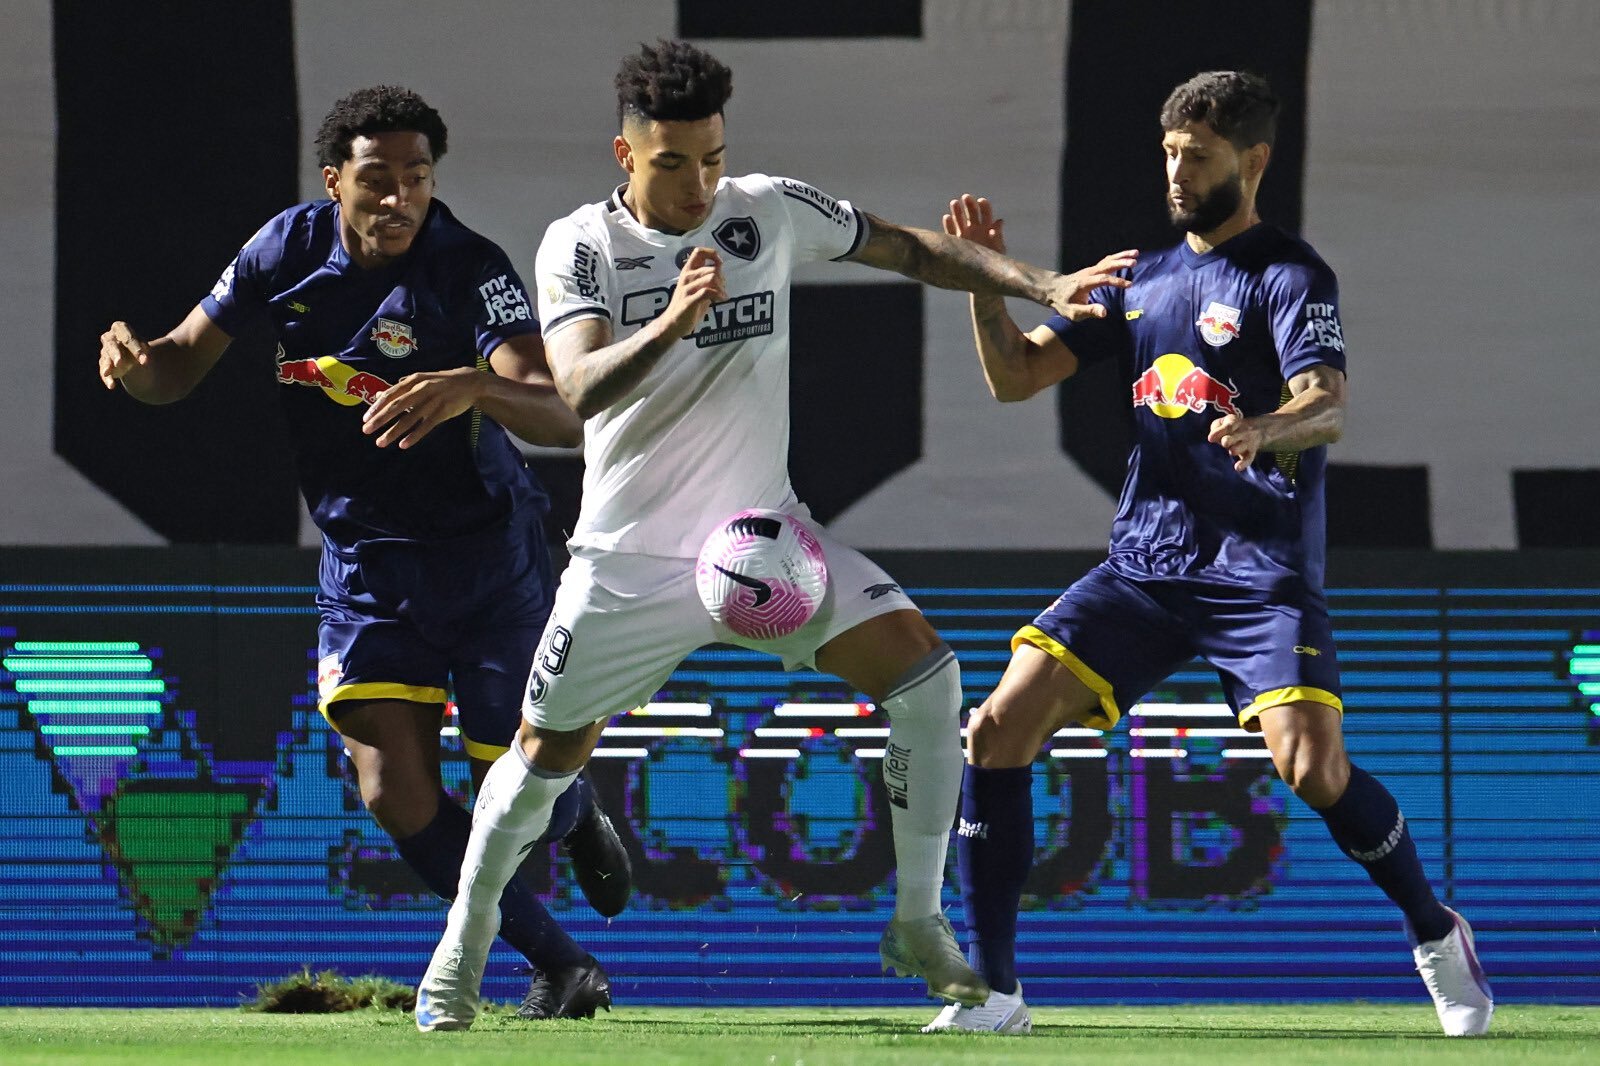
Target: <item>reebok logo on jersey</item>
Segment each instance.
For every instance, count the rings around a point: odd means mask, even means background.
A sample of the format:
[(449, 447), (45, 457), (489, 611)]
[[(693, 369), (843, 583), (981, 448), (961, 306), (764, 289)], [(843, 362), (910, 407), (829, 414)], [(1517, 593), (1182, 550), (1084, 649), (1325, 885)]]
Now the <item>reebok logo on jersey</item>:
[(613, 267), (617, 270), (626, 270), (648, 268), (655, 255), (643, 255), (645, 256), (629, 257), (613, 257)]
[(581, 299), (594, 300), (599, 296), (599, 286), (597, 280), (598, 255), (593, 247), (581, 241), (575, 243), (573, 269), (573, 276)]
[(862, 590), (874, 601), (890, 594), (902, 592), (901, 586), (894, 583), (880, 583), (871, 585)]
[(753, 218), (745, 216), (725, 220), (712, 232), (713, 239), (723, 250), (736, 257), (749, 261), (754, 260), (761, 250), (761, 240), (759, 230)]
[[(775, 297), (772, 290), (737, 296), (711, 306), (690, 336), (698, 347), (702, 348), (774, 333)], [(663, 287), (627, 294), (623, 299), (621, 323), (628, 326), (648, 324), (663, 312), (671, 300), (672, 287)]]
[(713, 565), (715, 569), (737, 584), (751, 590), (754, 594), (750, 607), (759, 608), (768, 602), (773, 594), (771, 586), (761, 580), (729, 570), (719, 565)]
[(510, 281), (507, 275), (503, 274), (478, 287), (487, 315), (486, 326), (505, 325), (518, 320), (530, 320), (533, 314), (528, 298), (519, 285)]

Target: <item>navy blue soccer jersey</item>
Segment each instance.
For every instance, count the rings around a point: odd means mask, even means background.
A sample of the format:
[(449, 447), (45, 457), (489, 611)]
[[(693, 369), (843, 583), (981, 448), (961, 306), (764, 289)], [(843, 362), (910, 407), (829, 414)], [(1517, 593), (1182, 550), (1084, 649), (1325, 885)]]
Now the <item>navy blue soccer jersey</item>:
[(1206, 439), (1213, 420), (1225, 413), (1254, 416), (1272, 412), (1285, 401), (1287, 380), (1319, 363), (1344, 371), (1345, 359), (1335, 275), (1307, 244), (1270, 225), (1259, 224), (1206, 253), (1196, 253), (1186, 244), (1142, 256), (1131, 272), (1129, 289), (1099, 289), (1091, 299), (1106, 306), (1107, 317), (1072, 323), (1057, 315), (1047, 323), (1083, 364), (1116, 358), (1131, 388), (1135, 438), (1111, 539), (1109, 565), (1130, 578), (1189, 577), (1264, 588), (1298, 580), (1320, 591), (1325, 564), (1324, 446), (1293, 454), (1263, 454), (1242, 474), (1226, 450)]
[(339, 205), (331, 200), (299, 205), (273, 218), (248, 242), (201, 305), (217, 326), (233, 337), (252, 327), (270, 329), (277, 339), (277, 378), (295, 449), (301, 487), (314, 521), (332, 542), (345, 547), (376, 540), (436, 542), (476, 532), (503, 520), (525, 503), (545, 507), (545, 497), (503, 428), (475, 411), (441, 424), (413, 448), (379, 447), (361, 431), (363, 411), (383, 391), (407, 374), (471, 367), (487, 370), (487, 357), (505, 340), (540, 329), (522, 283), (501, 248), (463, 225), (436, 199), (409, 252), (394, 262), (368, 271), (352, 262), (339, 237)]

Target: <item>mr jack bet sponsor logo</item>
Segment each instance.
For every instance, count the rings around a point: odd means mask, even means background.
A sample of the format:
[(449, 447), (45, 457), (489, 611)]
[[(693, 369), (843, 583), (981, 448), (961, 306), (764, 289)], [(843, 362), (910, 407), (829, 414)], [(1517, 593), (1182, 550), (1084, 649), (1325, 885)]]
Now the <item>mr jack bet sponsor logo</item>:
[(490, 326), (507, 325), (515, 321), (531, 319), (533, 314), (528, 298), (519, 285), (509, 280), (508, 275), (503, 274), (479, 286), (478, 290), (483, 301), (487, 317), (485, 324)]

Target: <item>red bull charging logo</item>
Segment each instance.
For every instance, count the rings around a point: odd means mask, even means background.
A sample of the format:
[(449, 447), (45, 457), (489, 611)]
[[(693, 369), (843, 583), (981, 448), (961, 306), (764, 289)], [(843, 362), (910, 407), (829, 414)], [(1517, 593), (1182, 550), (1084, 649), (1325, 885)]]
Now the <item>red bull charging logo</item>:
[(279, 383), (320, 387), (334, 402), (347, 406), (373, 403), (392, 383), (366, 371), (358, 371), (334, 357), (326, 356), (314, 359), (285, 359), (280, 348), (277, 366)]
[(1134, 381), (1132, 392), (1133, 407), (1146, 407), (1162, 418), (1175, 419), (1190, 413), (1201, 413), (1209, 407), (1226, 414), (1241, 415), (1234, 401), (1238, 395), (1238, 390), (1214, 378), (1184, 355), (1170, 353), (1161, 356)]

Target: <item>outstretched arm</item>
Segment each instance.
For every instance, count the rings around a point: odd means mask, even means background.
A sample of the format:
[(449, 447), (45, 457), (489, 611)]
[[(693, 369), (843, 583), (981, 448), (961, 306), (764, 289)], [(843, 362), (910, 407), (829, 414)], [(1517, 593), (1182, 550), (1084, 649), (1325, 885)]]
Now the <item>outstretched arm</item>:
[(898, 273), (936, 287), (965, 290), (977, 294), (1020, 297), (1052, 308), (1070, 320), (1105, 316), (1104, 307), (1084, 302), (1091, 291), (1106, 284), (1127, 284), (1112, 273), (1099, 271), (1098, 267), (1067, 276), (1015, 260), (979, 243), (946, 233), (897, 225), (869, 214), (866, 218), (870, 228), (869, 236), (853, 258), (859, 262)]
[[(1023, 400), (1070, 377), (1078, 367), (1078, 358), (1051, 328), (1042, 325), (1024, 334), (1013, 321), (1000, 295), (974, 293), (970, 301), (975, 341), (983, 371), (992, 395), (1002, 403)], [(1003, 220), (994, 218), (989, 200), (965, 195), (950, 202), (950, 212), (942, 217), (945, 234), (1002, 255), (1005, 251)], [(1131, 266), (1137, 253), (1130, 250), (1107, 257), (1084, 273), (1101, 274)], [(1114, 278), (1115, 283), (1126, 285), (1124, 279)]]
[(233, 338), (215, 324), (201, 306), (195, 306), (179, 325), (167, 334), (151, 342), (143, 341), (124, 320), (115, 322), (100, 337), (99, 376), (107, 389), (114, 389), (119, 381), (130, 395), (147, 404), (167, 404), (185, 397), (213, 367)]

